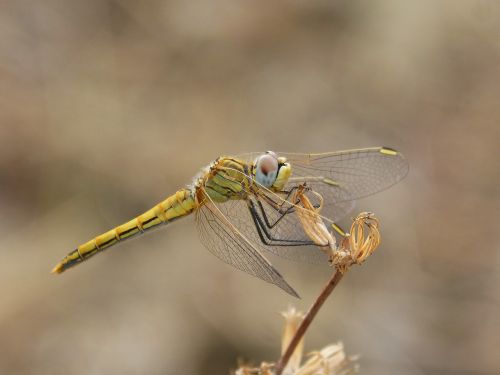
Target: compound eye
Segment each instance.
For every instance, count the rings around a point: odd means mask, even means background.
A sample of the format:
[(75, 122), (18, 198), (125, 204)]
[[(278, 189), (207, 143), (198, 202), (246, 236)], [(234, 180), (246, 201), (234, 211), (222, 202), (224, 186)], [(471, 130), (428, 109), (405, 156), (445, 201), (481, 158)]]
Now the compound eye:
[(276, 179), (278, 172), (279, 166), (278, 161), (274, 155), (270, 154), (264, 154), (258, 158), (256, 165), (256, 181), (266, 187), (271, 187)]
[(267, 154), (260, 157), (259, 161), (257, 166), (261, 172), (265, 175), (268, 175), (273, 172), (277, 172), (278, 168), (278, 162), (276, 158), (268, 154)]

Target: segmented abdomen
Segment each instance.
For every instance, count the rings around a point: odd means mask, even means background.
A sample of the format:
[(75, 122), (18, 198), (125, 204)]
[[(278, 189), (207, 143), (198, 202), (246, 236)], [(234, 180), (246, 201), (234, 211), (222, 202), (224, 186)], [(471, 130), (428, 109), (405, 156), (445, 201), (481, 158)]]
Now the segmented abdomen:
[(163, 201), (144, 213), (129, 221), (106, 232), (83, 244), (63, 258), (52, 270), (53, 273), (62, 273), (67, 269), (80, 263), (85, 260), (102, 251), (126, 239), (132, 238), (161, 225), (166, 224), (191, 213), (196, 207), (196, 203), (191, 190), (185, 189), (181, 189)]

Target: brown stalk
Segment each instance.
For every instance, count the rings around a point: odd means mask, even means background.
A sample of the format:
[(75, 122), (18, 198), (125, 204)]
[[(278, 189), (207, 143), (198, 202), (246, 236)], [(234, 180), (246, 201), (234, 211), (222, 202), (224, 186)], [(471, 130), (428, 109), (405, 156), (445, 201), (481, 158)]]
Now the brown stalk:
[(307, 330), (309, 326), (324, 303), (329, 296), (343, 277), (343, 273), (338, 270), (336, 271), (318, 296), (313, 304), (308, 311), (287, 348), (275, 366), (276, 375), (281, 375), (289, 360), (292, 354)]
[(351, 227), (351, 234), (345, 235), (339, 249), (332, 234), (328, 230), (319, 214), (323, 201), (320, 195), (320, 207), (314, 207), (305, 193), (305, 186), (300, 186), (295, 195), (294, 200), (299, 200), (303, 207), (299, 207), (296, 212), (305, 232), (316, 245), (330, 252), (330, 263), (336, 270), (310, 308), (302, 321), (285, 351), (275, 366), (275, 375), (281, 375), (288, 363), (297, 346), (320, 309), (342, 278), (345, 272), (354, 264), (360, 264), (365, 261), (378, 246), (380, 242), (380, 234), (378, 228), (378, 221), (373, 214), (366, 212), (361, 213), (355, 218)]

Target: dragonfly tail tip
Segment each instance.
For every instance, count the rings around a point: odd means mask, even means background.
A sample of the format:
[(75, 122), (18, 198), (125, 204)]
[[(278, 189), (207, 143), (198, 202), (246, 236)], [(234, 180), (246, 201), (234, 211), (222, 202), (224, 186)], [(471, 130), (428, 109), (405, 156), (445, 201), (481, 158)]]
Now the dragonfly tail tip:
[(52, 274), (59, 274), (63, 272), (64, 270), (64, 265), (62, 263), (58, 263), (51, 271)]

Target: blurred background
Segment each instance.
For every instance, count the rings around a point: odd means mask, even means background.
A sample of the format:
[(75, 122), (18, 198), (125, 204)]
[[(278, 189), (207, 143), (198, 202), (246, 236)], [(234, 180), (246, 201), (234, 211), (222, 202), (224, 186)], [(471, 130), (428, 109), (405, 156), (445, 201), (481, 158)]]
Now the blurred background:
[(264, 150), (315, 152), (384, 145), (403, 151), (411, 165), (407, 179), (389, 190), (358, 202), (358, 210), (375, 211), (382, 222), (382, 245), (366, 264), (350, 272), (326, 304), (306, 336), (306, 352), (342, 339), (348, 354), (361, 353), (361, 374), (499, 374), (500, 337), (500, 241), (498, 236), (500, 109), (500, 4), (493, 0), (416, 1), (183, 1), (18, 1), (0, 2), (0, 364), (1, 374), (228, 374), (240, 357), (256, 363), (278, 359), (282, 321), (278, 313), (291, 304), (305, 311), (331, 273), (331, 269), (270, 258), (303, 297), (297, 301), (277, 288), (229, 267), (210, 254), (198, 240), (193, 218), (184, 219), (165, 229), (121, 245), (58, 277), (48, 273), (58, 260), (77, 245), (142, 212), (191, 181), (200, 168), (219, 155)]

